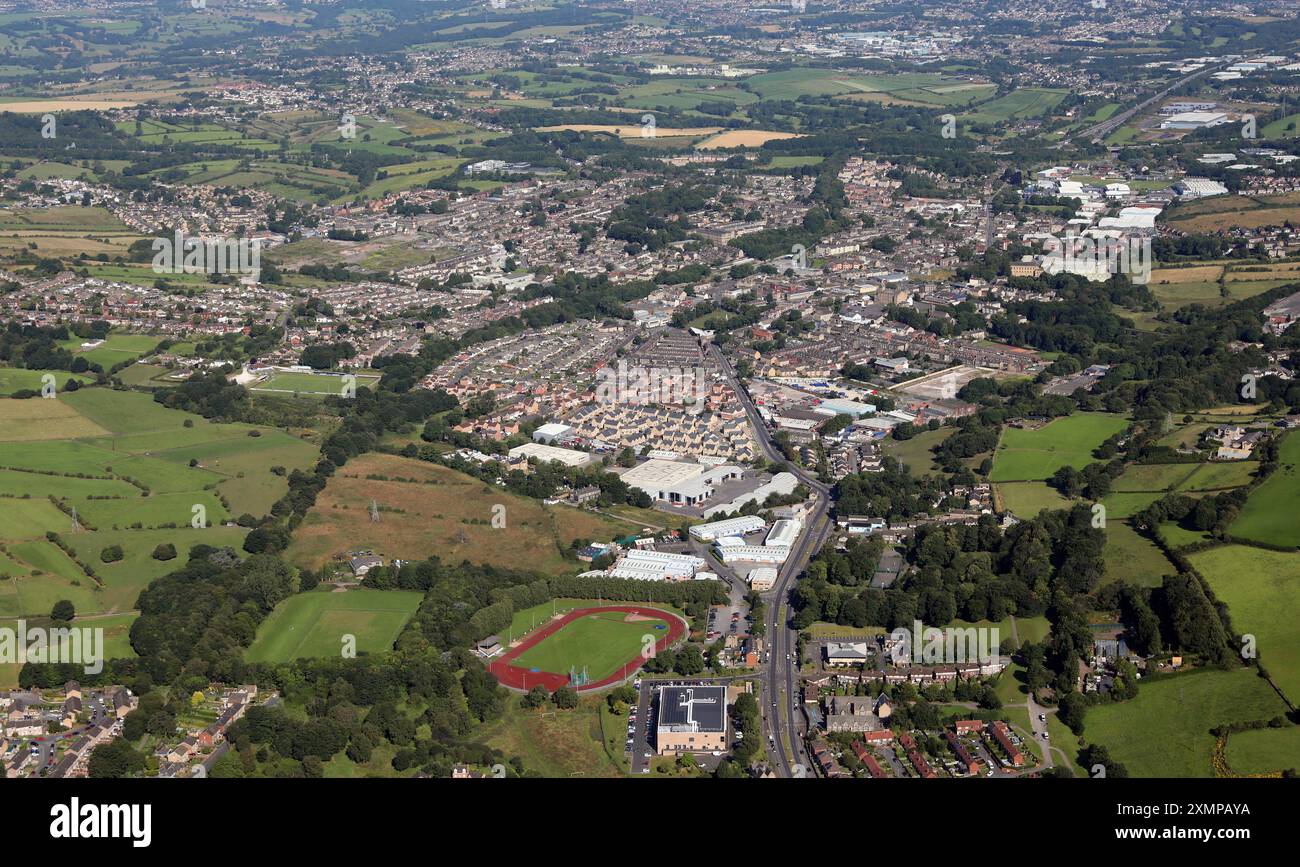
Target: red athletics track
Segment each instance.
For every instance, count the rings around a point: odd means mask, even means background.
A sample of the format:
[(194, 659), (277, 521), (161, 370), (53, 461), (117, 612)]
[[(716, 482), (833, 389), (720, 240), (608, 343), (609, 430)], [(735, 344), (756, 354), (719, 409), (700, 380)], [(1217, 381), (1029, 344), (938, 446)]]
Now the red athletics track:
[[(522, 691), (539, 685), (551, 692), (568, 684), (569, 675), (535, 671), (512, 665), (512, 660), (575, 620), (589, 614), (604, 612), (622, 612), (656, 617), (668, 623), (667, 635), (655, 643), (656, 652), (667, 649), (685, 634), (686, 628), (680, 617), (667, 611), (645, 606), (619, 605), (576, 609), (549, 623), (528, 636), (488, 666), (490, 672), (496, 676), (502, 685)], [(581, 691), (593, 690), (617, 684), (641, 667), (643, 660), (638, 656), (607, 677), (580, 687)]]

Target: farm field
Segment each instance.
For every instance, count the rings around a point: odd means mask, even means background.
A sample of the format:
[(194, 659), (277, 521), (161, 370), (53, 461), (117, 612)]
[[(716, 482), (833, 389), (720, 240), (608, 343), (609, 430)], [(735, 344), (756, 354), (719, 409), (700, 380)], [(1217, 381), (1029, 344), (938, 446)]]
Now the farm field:
[(1277, 469), (1260, 485), (1252, 491), (1240, 513), (1229, 529), (1234, 536), (1273, 545), (1295, 547), (1300, 546), (1300, 492), (1300, 436), (1287, 435), (1280, 445)]
[(259, 627), (256, 638), (244, 655), (249, 662), (285, 662), (299, 658), (315, 658), (340, 655), (344, 635), (355, 635), (357, 653), (375, 653), (389, 650), (423, 598), (421, 593), (410, 591), (384, 591), (361, 588), (340, 592), (317, 590), (292, 596), (280, 602)]
[(693, 127), (657, 127), (653, 129), (653, 135), (643, 135), (643, 127), (639, 118), (631, 117), (626, 125), (610, 124), (567, 124), (536, 128), (541, 132), (562, 131), (590, 132), (611, 134), (623, 139), (694, 138), (708, 136), (720, 132), (720, 128), (715, 126)]
[(1108, 520), (1129, 518), (1163, 496), (1161, 492), (1117, 492), (1106, 495), (1101, 501), (1106, 510), (1106, 516)]
[(1199, 464), (1191, 475), (1177, 486), (1178, 491), (1216, 491), (1244, 486), (1250, 483), (1259, 466), (1259, 461), (1234, 461), (1228, 462)]
[[(0, 573), (11, 577), (0, 582), (0, 616), (46, 616), (55, 600), (70, 599), (80, 614), (125, 612), (133, 608), (140, 591), (151, 581), (184, 564), (188, 550), (198, 543), (239, 548), (247, 530), (222, 524), (245, 511), (260, 517), (288, 489), (285, 477), (271, 472), (271, 467), (302, 468), (315, 462), (316, 446), (275, 429), (213, 423), (198, 416), (164, 407), (142, 393), (87, 387), (50, 399), (0, 400)], [(173, 544), (177, 555), (167, 561), (152, 558), (156, 547)], [(100, 554), (114, 546), (122, 548), (121, 559), (106, 563)], [(207, 527), (193, 528), (194, 506), (202, 506)], [(48, 532), (57, 533), (73, 557), (45, 538)], [(74, 528), (70, 514), (75, 509), (80, 528)]]
[(1280, 728), (1268, 728), (1235, 733), (1229, 736), (1226, 754), (1228, 763), (1234, 773), (1246, 775), (1261, 774), (1271, 774), (1290, 769), (1300, 769), (1300, 726), (1291, 725)]
[[(66, 397), (76, 392), (66, 392), (57, 399), (35, 398), (23, 400), (15, 399), (0, 399), (0, 442), (29, 442), (57, 437), (92, 437), (105, 435), (109, 432), (79, 413), (66, 402)], [(11, 453), (6, 448), (6, 453), (0, 456), (0, 465), (15, 466), (10, 457)]]
[(62, 391), (70, 380), (76, 379), (80, 383), (90, 382), (91, 378), (83, 375), (70, 373), (66, 371), (42, 370), (19, 368), (0, 368), (0, 396), (8, 396), (19, 390), (29, 390), (40, 392), (44, 384), (44, 376), (49, 374), (54, 376), (56, 391)]
[(1154, 542), (1142, 536), (1126, 523), (1119, 521), (1108, 521), (1105, 530), (1105, 546), (1103, 552), (1105, 564), (1105, 583), (1122, 581), (1142, 587), (1159, 587), (1165, 574), (1176, 574), (1177, 569)]
[(941, 428), (935, 431), (925, 430), (906, 440), (898, 440), (888, 437), (881, 442), (882, 455), (894, 457), (909, 468), (917, 476), (941, 472), (941, 468), (935, 462), (931, 450), (954, 433), (952, 428)]
[(750, 148), (759, 147), (768, 141), (781, 140), (799, 137), (793, 133), (757, 130), (728, 130), (701, 142), (696, 146), (701, 150), (705, 150), (744, 147)]
[(995, 453), (994, 465), (990, 477), (992, 481), (1015, 481), (1047, 479), (1060, 468), (1070, 466), (1080, 469), (1095, 460), (1091, 452), (1110, 436), (1123, 430), (1128, 424), (1123, 417), (1098, 413), (1078, 413), (1057, 419), (1035, 430), (1006, 427)]
[[(71, 624), (72, 628), (99, 628), (104, 630), (102, 651), (105, 659), (114, 659), (132, 657), (135, 653), (129, 642), (129, 628), (139, 614), (133, 612), (126, 614), (85, 618), (79, 617)], [(19, 685), (19, 677), (22, 667), (20, 663), (0, 663), (0, 689), (16, 689)], [(17, 629), (17, 620), (0, 620), (0, 628)]]
[(1011, 482), (995, 484), (995, 489), (1002, 502), (1002, 507), (1023, 518), (1032, 518), (1043, 510), (1069, 509), (1073, 503), (1055, 489), (1042, 482)]
[(511, 664), (521, 668), (566, 675), (573, 666), (580, 672), (585, 667), (592, 681), (598, 681), (615, 672), (631, 660), (638, 659), (643, 645), (643, 636), (650, 635), (656, 640), (667, 634), (668, 622), (659, 618), (628, 622), (628, 615), (620, 611), (598, 612), (577, 618), (513, 659)]
[(1200, 464), (1187, 463), (1183, 464), (1136, 464), (1128, 466), (1120, 477), (1114, 480), (1112, 487), (1116, 492), (1161, 492), (1175, 490), (1191, 476), (1199, 468)]
[(801, 96), (833, 96), (874, 100), (895, 104), (946, 105), (966, 105), (991, 94), (996, 86), (988, 82), (973, 82), (964, 78), (948, 77), (935, 73), (853, 74), (827, 69), (803, 68), (782, 70), (755, 75), (747, 79), (748, 88), (765, 100), (796, 100)]
[(1188, 555), (1188, 559), (1205, 578), (1219, 600), (1227, 605), (1235, 633), (1255, 635), (1261, 663), (1281, 690), (1293, 703), (1300, 699), (1300, 626), (1294, 614), (1300, 604), (1300, 553), (1287, 553), (1237, 545), (1226, 545)]
[[(314, 569), (351, 550), (370, 549), (383, 556), (417, 560), (437, 555), (446, 563), (465, 559), (484, 564), (556, 574), (577, 571), (580, 564), (563, 556), (574, 539), (607, 540), (627, 535), (628, 524), (594, 513), (564, 506), (548, 507), (535, 500), (520, 497), (445, 467), (417, 460), (370, 453), (352, 460), (332, 477), (296, 533), (286, 555), (290, 561)], [(506, 526), (498, 530), (491, 526), (494, 505), (505, 505)], [(368, 513), (372, 499), (379, 503), (380, 521), (371, 522)], [(387, 476), (387, 481), (367, 476)]]
[(1182, 527), (1174, 522), (1165, 522), (1159, 526), (1158, 532), (1161, 537), (1172, 549), (1176, 549), (1209, 540), (1211, 538), (1207, 532)]
[(1198, 203), (1189, 208), (1180, 208), (1168, 217), (1168, 223), (1180, 231), (1188, 233), (1212, 233), (1233, 228), (1252, 229), (1275, 225), (1280, 226), (1290, 222), (1294, 223), (1300, 215), (1300, 205), (1284, 196), (1273, 197), (1261, 196), (1227, 196), (1212, 209)]
[(1022, 87), (1006, 95), (979, 105), (972, 111), (962, 116), (962, 120), (970, 123), (989, 124), (1021, 119), (1038, 117), (1048, 113), (1066, 97), (1067, 91), (1057, 89)]
[(1113, 758), (1124, 764), (1133, 777), (1175, 778), (1212, 777), (1214, 773), (1211, 758), (1214, 745), (1211, 727), (1236, 722), (1271, 718), (1285, 712), (1285, 706), (1264, 680), (1251, 670), (1242, 668), (1225, 671), (1208, 669), (1143, 681), (1137, 697), (1127, 702), (1096, 706), (1086, 711), (1084, 739), (1107, 747)]

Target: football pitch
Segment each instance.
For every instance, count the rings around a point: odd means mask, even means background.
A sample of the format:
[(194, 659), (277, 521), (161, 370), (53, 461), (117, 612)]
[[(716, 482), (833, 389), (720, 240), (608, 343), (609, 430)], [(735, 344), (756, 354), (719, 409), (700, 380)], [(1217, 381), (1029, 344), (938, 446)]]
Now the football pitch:
[(354, 636), (356, 652), (382, 652), (390, 649), (407, 621), (419, 605), (423, 594), (416, 592), (357, 589), (342, 593), (322, 591), (299, 594), (282, 601), (259, 628), (256, 638), (244, 656), (251, 662), (283, 662), (298, 658), (316, 658), (342, 654), (345, 636)]
[(665, 620), (649, 616), (645, 619), (628, 621), (629, 613), (621, 611), (601, 611), (578, 617), (511, 660), (511, 664), (519, 668), (567, 675), (572, 668), (580, 671), (585, 667), (591, 681), (597, 681), (617, 671), (624, 665), (640, 655), (645, 636), (650, 635), (656, 643), (668, 634), (669, 625)]
[[(277, 372), (269, 377), (266, 381), (249, 386), (249, 390), (255, 392), (292, 393), (311, 395), (341, 395), (346, 382), (342, 375), (289, 372)], [(372, 388), (378, 383), (380, 376), (358, 373), (355, 377), (355, 387), (360, 388)]]

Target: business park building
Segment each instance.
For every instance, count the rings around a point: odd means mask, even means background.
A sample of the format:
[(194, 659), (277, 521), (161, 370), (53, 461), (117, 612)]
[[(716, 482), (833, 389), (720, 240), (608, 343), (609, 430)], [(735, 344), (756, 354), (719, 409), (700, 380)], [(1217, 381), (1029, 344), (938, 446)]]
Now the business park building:
[(659, 706), (656, 721), (656, 748), (659, 755), (693, 752), (712, 752), (727, 749), (727, 688), (723, 686), (697, 686), (693, 687), (665, 687), (659, 691)]

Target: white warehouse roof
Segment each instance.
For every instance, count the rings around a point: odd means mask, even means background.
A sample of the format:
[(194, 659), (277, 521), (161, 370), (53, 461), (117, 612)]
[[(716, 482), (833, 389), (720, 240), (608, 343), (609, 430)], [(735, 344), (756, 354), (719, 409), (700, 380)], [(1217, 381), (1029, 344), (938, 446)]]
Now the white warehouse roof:
[(710, 541), (726, 536), (742, 536), (747, 533), (753, 532), (766, 528), (766, 523), (761, 517), (754, 515), (749, 515), (693, 526), (688, 530), (691, 536), (701, 541)]

